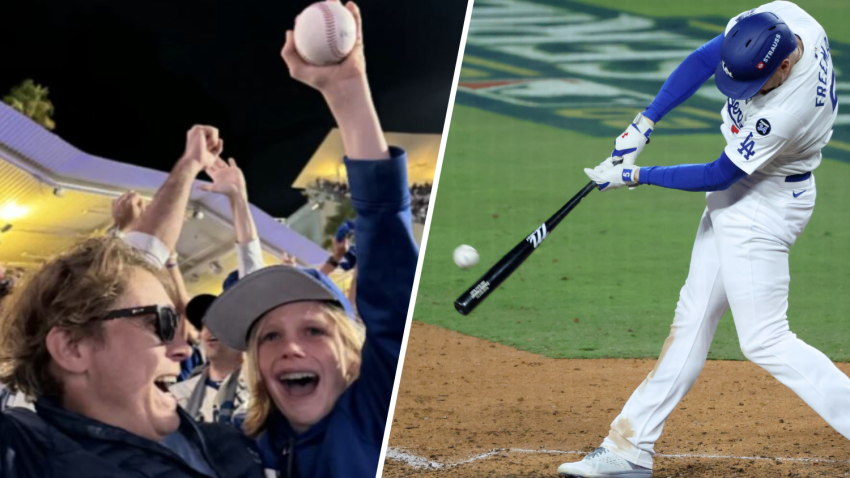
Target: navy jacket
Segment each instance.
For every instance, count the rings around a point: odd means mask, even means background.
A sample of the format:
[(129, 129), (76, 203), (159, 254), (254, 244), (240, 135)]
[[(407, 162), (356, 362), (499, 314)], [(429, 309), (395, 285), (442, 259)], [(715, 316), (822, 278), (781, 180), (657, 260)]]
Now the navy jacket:
[(301, 435), (296, 434), (279, 412), (275, 411), (258, 442), (265, 467), (278, 470), (280, 476), (287, 478), (359, 477), (373, 478), (376, 474), (400, 351), (418, 256), (418, 249), (412, 234), (409, 190), (407, 183), (407, 157), (403, 149), (391, 148), (392, 159), (380, 161), (346, 161), (353, 206), (358, 214), (356, 226), (357, 254), (357, 307), (367, 329), (359, 379), (344, 392), (329, 415)]
[[(46, 400), (38, 400), (35, 413), (28, 409), (12, 408), (0, 414), (0, 478), (210, 478), (185, 464), (183, 459), (164, 446), (121, 429), (70, 412)], [(201, 450), (211, 468), (217, 472), (217, 478), (262, 478), (263, 474), (257, 454), (252, 448), (252, 443), (231, 427), (214, 424), (195, 424), (185, 412), (178, 408), (181, 420), (181, 430), (196, 447)]]

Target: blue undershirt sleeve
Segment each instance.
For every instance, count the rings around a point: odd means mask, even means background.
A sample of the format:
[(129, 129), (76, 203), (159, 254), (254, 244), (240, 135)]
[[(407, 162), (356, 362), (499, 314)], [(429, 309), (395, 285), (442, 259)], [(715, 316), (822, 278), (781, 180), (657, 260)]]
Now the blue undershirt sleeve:
[(689, 191), (720, 191), (726, 189), (739, 180), (747, 176), (747, 173), (734, 164), (723, 152), (717, 160), (706, 164), (692, 164), (669, 166), (641, 167), (639, 173), (639, 183), (659, 186), (667, 188)]
[(717, 66), (720, 62), (720, 49), (725, 35), (722, 33), (693, 52), (679, 65), (665, 82), (657, 95), (643, 113), (643, 115), (656, 123), (671, 110), (692, 96), (714, 73)]

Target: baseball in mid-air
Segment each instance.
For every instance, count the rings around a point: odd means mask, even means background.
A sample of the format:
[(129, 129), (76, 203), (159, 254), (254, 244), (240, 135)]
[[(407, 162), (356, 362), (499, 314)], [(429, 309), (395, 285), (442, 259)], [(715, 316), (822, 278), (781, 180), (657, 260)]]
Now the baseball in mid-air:
[(456, 265), (464, 269), (474, 266), (479, 262), (479, 254), (472, 246), (466, 245), (460, 245), (453, 251), (453, 259)]
[(308, 6), (296, 19), (294, 30), (295, 49), (307, 63), (320, 66), (331, 65), (342, 62), (352, 50), (356, 42), (357, 32), (356, 23), (353, 15), (340, 2), (321, 1)]

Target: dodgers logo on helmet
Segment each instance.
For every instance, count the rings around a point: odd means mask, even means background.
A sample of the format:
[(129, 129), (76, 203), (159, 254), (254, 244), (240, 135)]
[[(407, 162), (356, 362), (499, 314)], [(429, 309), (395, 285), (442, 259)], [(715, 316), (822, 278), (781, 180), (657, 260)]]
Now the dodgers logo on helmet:
[(771, 130), (771, 126), (768, 120), (762, 118), (757, 121), (756, 128), (757, 131), (760, 135), (765, 136), (769, 134)]
[(733, 74), (731, 72), (727, 67), (724, 60), (723, 62), (722, 60), (722, 67), (724, 71), (730, 78), (734, 78)]
[(744, 19), (748, 17), (753, 15), (755, 12), (755, 8), (749, 11), (742, 14), (736, 19), (736, 22), (739, 22)]

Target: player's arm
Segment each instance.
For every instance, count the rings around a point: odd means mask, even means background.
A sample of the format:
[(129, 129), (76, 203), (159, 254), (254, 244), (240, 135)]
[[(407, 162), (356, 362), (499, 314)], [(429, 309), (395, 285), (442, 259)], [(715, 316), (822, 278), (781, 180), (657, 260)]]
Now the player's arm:
[(720, 50), (725, 34), (720, 34), (712, 40), (701, 46), (687, 57), (674, 71), (667, 79), (654, 99), (642, 114), (654, 124), (661, 120), (667, 113), (692, 96), (714, 73), (720, 61)]
[(747, 176), (747, 173), (734, 164), (724, 151), (718, 159), (710, 163), (704, 164), (692, 164), (669, 166), (639, 167), (635, 173), (635, 178), (638, 184), (644, 184), (688, 191), (719, 191), (727, 189), (737, 181)]
[(594, 169), (585, 169), (586, 174), (597, 183), (600, 190), (604, 191), (621, 187), (647, 184), (689, 191), (714, 191), (726, 189), (739, 180), (767, 165), (770, 161), (785, 150), (787, 144), (802, 130), (802, 126), (796, 118), (784, 112), (775, 109), (762, 112), (764, 116), (749, 119), (736, 135), (731, 133), (725, 125), (721, 126), (727, 145), (720, 157), (716, 161), (706, 164), (692, 164), (672, 166), (641, 167), (623, 164), (615, 165), (610, 157)]
[(610, 156), (622, 158), (626, 166), (633, 165), (647, 143), (658, 121), (671, 110), (692, 96), (713, 74), (720, 60), (720, 49), (725, 34), (721, 34), (700, 47), (686, 58), (667, 79), (659, 92), (644, 112), (637, 115), (630, 126), (616, 138), (614, 149)]
[(710, 163), (704, 164), (689, 164), (670, 166), (641, 167), (633, 165), (614, 165), (610, 158), (592, 170), (586, 167), (585, 172), (592, 180), (596, 181), (599, 189), (605, 191), (626, 186), (636, 186), (642, 184), (653, 185), (673, 189), (688, 191), (717, 191), (726, 189), (739, 180), (747, 176), (747, 173), (734, 164), (724, 151), (718, 159)]

